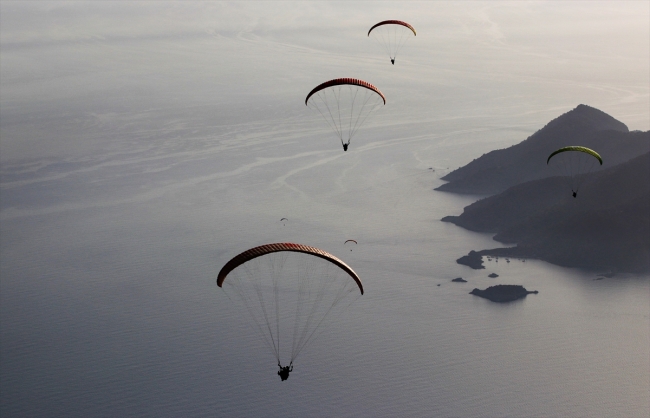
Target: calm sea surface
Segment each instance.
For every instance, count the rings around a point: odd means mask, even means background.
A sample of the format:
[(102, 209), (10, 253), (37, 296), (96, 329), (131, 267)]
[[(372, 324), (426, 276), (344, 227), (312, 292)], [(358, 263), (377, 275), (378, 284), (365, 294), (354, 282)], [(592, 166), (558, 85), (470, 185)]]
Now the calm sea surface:
[[(500, 246), (490, 235), (471, 233), (439, 219), (457, 213), (481, 196), (459, 196), (434, 191), (443, 175), (486, 152), (520, 142), (551, 120), (582, 102), (640, 120), (630, 104), (648, 89), (601, 87), (609, 84), (532, 77), (525, 69), (482, 72), (477, 61), (472, 70), (456, 68), (450, 51), (441, 47), (428, 55), (426, 33), (394, 67), (371, 54), (355, 56), (356, 43), (333, 49), (349, 32), (324, 45), (316, 33), (296, 41), (288, 34), (267, 37), (252, 32), (127, 41), (91, 37), (76, 43), (4, 47), (2, 62), (2, 156), (0, 214), (0, 413), (1, 417), (183, 416), (385, 416), (648, 417), (650, 406), (650, 277), (620, 274), (599, 280), (597, 272), (561, 268), (536, 260), (486, 260), (485, 270), (473, 270), (454, 261), (469, 251)], [(244, 307), (232, 302), (215, 283), (217, 272), (231, 257), (255, 245), (286, 240), (319, 247), (345, 260), (360, 276), (366, 292), (299, 355), (289, 380), (280, 383), (274, 357), (249, 321)], [(341, 76), (358, 76), (379, 85), (389, 102), (366, 123), (346, 153), (321, 118), (304, 107), (304, 95), (319, 82)], [(496, 304), (468, 294), (473, 288), (515, 283), (540, 293), (509, 304)], [(478, 48), (465, 50), (464, 60), (482, 52)], [(349, 238), (359, 241), (352, 251), (342, 243)], [(506, 54), (507, 47), (487, 51)], [(468, 283), (450, 282), (460, 276)]]
[[(149, 188), (134, 164), (90, 162), (37, 181), (3, 189), (3, 204), (33, 192), (29, 189), (48, 184), (52, 200), (68, 194), (72, 201), (84, 186), (99, 203), (65, 207), (2, 219), (1, 360), (1, 410), (5, 416), (353, 415), (524, 416), (645, 416), (649, 409), (649, 277), (618, 276), (595, 281), (597, 273), (559, 268), (540, 261), (493, 260), (477, 271), (456, 264), (454, 260), (470, 250), (498, 246), (489, 236), (471, 233), (439, 221), (443, 215), (457, 213), (473, 199), (433, 191), (446, 167), (438, 158), (436, 140), (424, 139), (403, 144), (381, 139), (360, 144), (345, 154), (337, 148), (308, 153), (297, 141), (259, 142), (254, 156), (246, 145), (230, 148), (232, 157), (211, 166), (208, 156), (187, 159), (166, 168), (181, 173), (203, 170), (205, 178), (188, 176), (182, 187), (151, 168), (157, 188)], [(280, 383), (273, 357), (248, 320), (246, 309), (231, 302), (215, 283), (216, 273), (229, 258), (249, 247), (275, 241), (293, 241), (317, 246), (340, 256), (360, 274), (367, 292), (299, 356), (290, 380)], [(541, 293), (501, 306), (468, 294), (470, 289), (497, 284), (519, 284)], [(360, 243), (350, 252), (342, 243), (351, 237)], [(108, 184), (118, 185), (107, 198), (100, 190)], [(450, 283), (454, 277), (464, 277), (468, 283)]]

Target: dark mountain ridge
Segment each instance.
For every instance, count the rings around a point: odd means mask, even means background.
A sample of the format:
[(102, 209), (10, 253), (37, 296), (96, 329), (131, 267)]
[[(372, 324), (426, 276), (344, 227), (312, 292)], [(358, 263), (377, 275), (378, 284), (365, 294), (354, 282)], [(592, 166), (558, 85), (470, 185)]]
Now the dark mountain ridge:
[(435, 190), (459, 193), (482, 194), (495, 194), (522, 182), (554, 176), (560, 174), (548, 167), (545, 160), (551, 152), (564, 146), (579, 145), (594, 149), (602, 156), (604, 163), (595, 170), (608, 168), (650, 151), (650, 132), (629, 131), (626, 125), (603, 112), (597, 109), (581, 104), (574, 109), (560, 116), (520, 143), (505, 149), (491, 151), (441, 178), (449, 182), (440, 186)]
[(461, 216), (449, 216), (442, 219), (470, 230), (481, 232), (496, 232), (494, 240), (506, 243), (517, 243), (516, 247), (478, 251), (478, 255), (492, 255), (543, 259), (558, 265), (629, 272), (650, 272), (650, 152), (622, 164), (591, 174), (585, 183), (579, 197), (574, 199), (562, 178), (555, 177), (527, 182), (513, 187), (500, 194), (480, 200), (466, 207)]

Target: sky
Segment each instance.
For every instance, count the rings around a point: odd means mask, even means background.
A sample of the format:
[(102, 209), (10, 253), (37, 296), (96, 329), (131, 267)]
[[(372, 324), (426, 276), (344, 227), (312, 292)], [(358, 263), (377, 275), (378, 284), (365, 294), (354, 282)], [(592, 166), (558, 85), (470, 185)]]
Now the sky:
[(240, 105), (253, 112), (250, 103), (275, 103), (273, 107), (298, 109), (305, 92), (323, 80), (351, 73), (384, 89), (393, 82), (393, 114), (414, 119), (508, 115), (515, 108), (523, 112), (546, 112), (537, 123), (585, 102), (623, 121), (632, 129), (649, 130), (649, 6), (647, 2), (400, 2), (398, 11), (418, 29), (418, 37), (407, 43), (401, 58), (411, 65), (397, 77), (387, 69), (378, 72), (374, 64), (382, 53), (363, 35), (370, 23), (395, 14), (395, 3), (339, 2), (268, 3), (264, 2), (3, 2), (0, 30), (3, 131), (2, 160), (82, 152), (106, 148), (106, 139), (72, 139), (69, 131), (44, 140), (40, 136), (43, 124), (28, 127), (37, 131), (26, 136), (27, 127), (20, 126), (21, 135), (11, 130), (24, 114), (47, 118), (66, 109), (104, 117), (109, 113), (129, 112), (176, 103), (186, 106), (219, 106), (219, 113), (234, 112), (247, 122), (266, 114), (241, 115)]

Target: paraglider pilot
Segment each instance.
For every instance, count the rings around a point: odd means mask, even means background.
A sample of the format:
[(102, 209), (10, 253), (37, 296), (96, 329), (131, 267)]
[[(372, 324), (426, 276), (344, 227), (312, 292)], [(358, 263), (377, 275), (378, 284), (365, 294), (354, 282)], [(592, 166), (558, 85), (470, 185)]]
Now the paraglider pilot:
[(392, 64), (394, 65), (395, 62), (395, 58), (392, 58), (390, 59)]
[(572, 190), (572, 194), (575, 199), (577, 196), (577, 192)]
[(282, 367), (280, 363), (278, 361), (278, 365), (280, 369), (277, 373), (281, 378), (281, 381), (286, 381), (289, 377), (289, 373), (293, 370), (292, 361), (289, 366)]
[(342, 143), (344, 151), (347, 151), (347, 149), (350, 143), (350, 141), (349, 139), (347, 143)]

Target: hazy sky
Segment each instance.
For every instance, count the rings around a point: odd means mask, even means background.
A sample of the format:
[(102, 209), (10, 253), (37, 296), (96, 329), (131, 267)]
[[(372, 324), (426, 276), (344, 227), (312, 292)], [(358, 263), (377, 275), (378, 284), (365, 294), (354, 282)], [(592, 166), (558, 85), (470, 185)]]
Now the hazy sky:
[[(416, 2), (412, 3), (326, 2), (54, 2), (1, 2), (0, 9), (2, 160), (83, 152), (105, 146), (106, 137), (73, 141), (74, 133), (51, 125), (69, 117), (81, 119), (106, 117), (119, 112), (134, 113), (172, 103), (183, 106), (218, 106), (220, 116), (232, 111), (246, 122), (269, 116), (263, 111), (245, 116), (236, 110), (243, 106), (251, 113), (251, 97), (279, 108), (295, 107), (301, 113), (301, 99), (311, 87), (328, 78), (352, 76), (369, 80), (389, 94), (395, 116), (403, 110), (417, 119), (439, 115), (447, 117), (494, 117), (510, 113), (550, 111), (538, 119), (538, 124), (583, 103), (599, 108), (629, 125), (630, 129), (650, 130), (650, 4), (646, 2)], [(419, 35), (408, 42), (400, 57), (401, 67), (378, 69), (377, 62), (388, 58), (364, 35), (372, 22), (396, 16), (412, 23)]]

